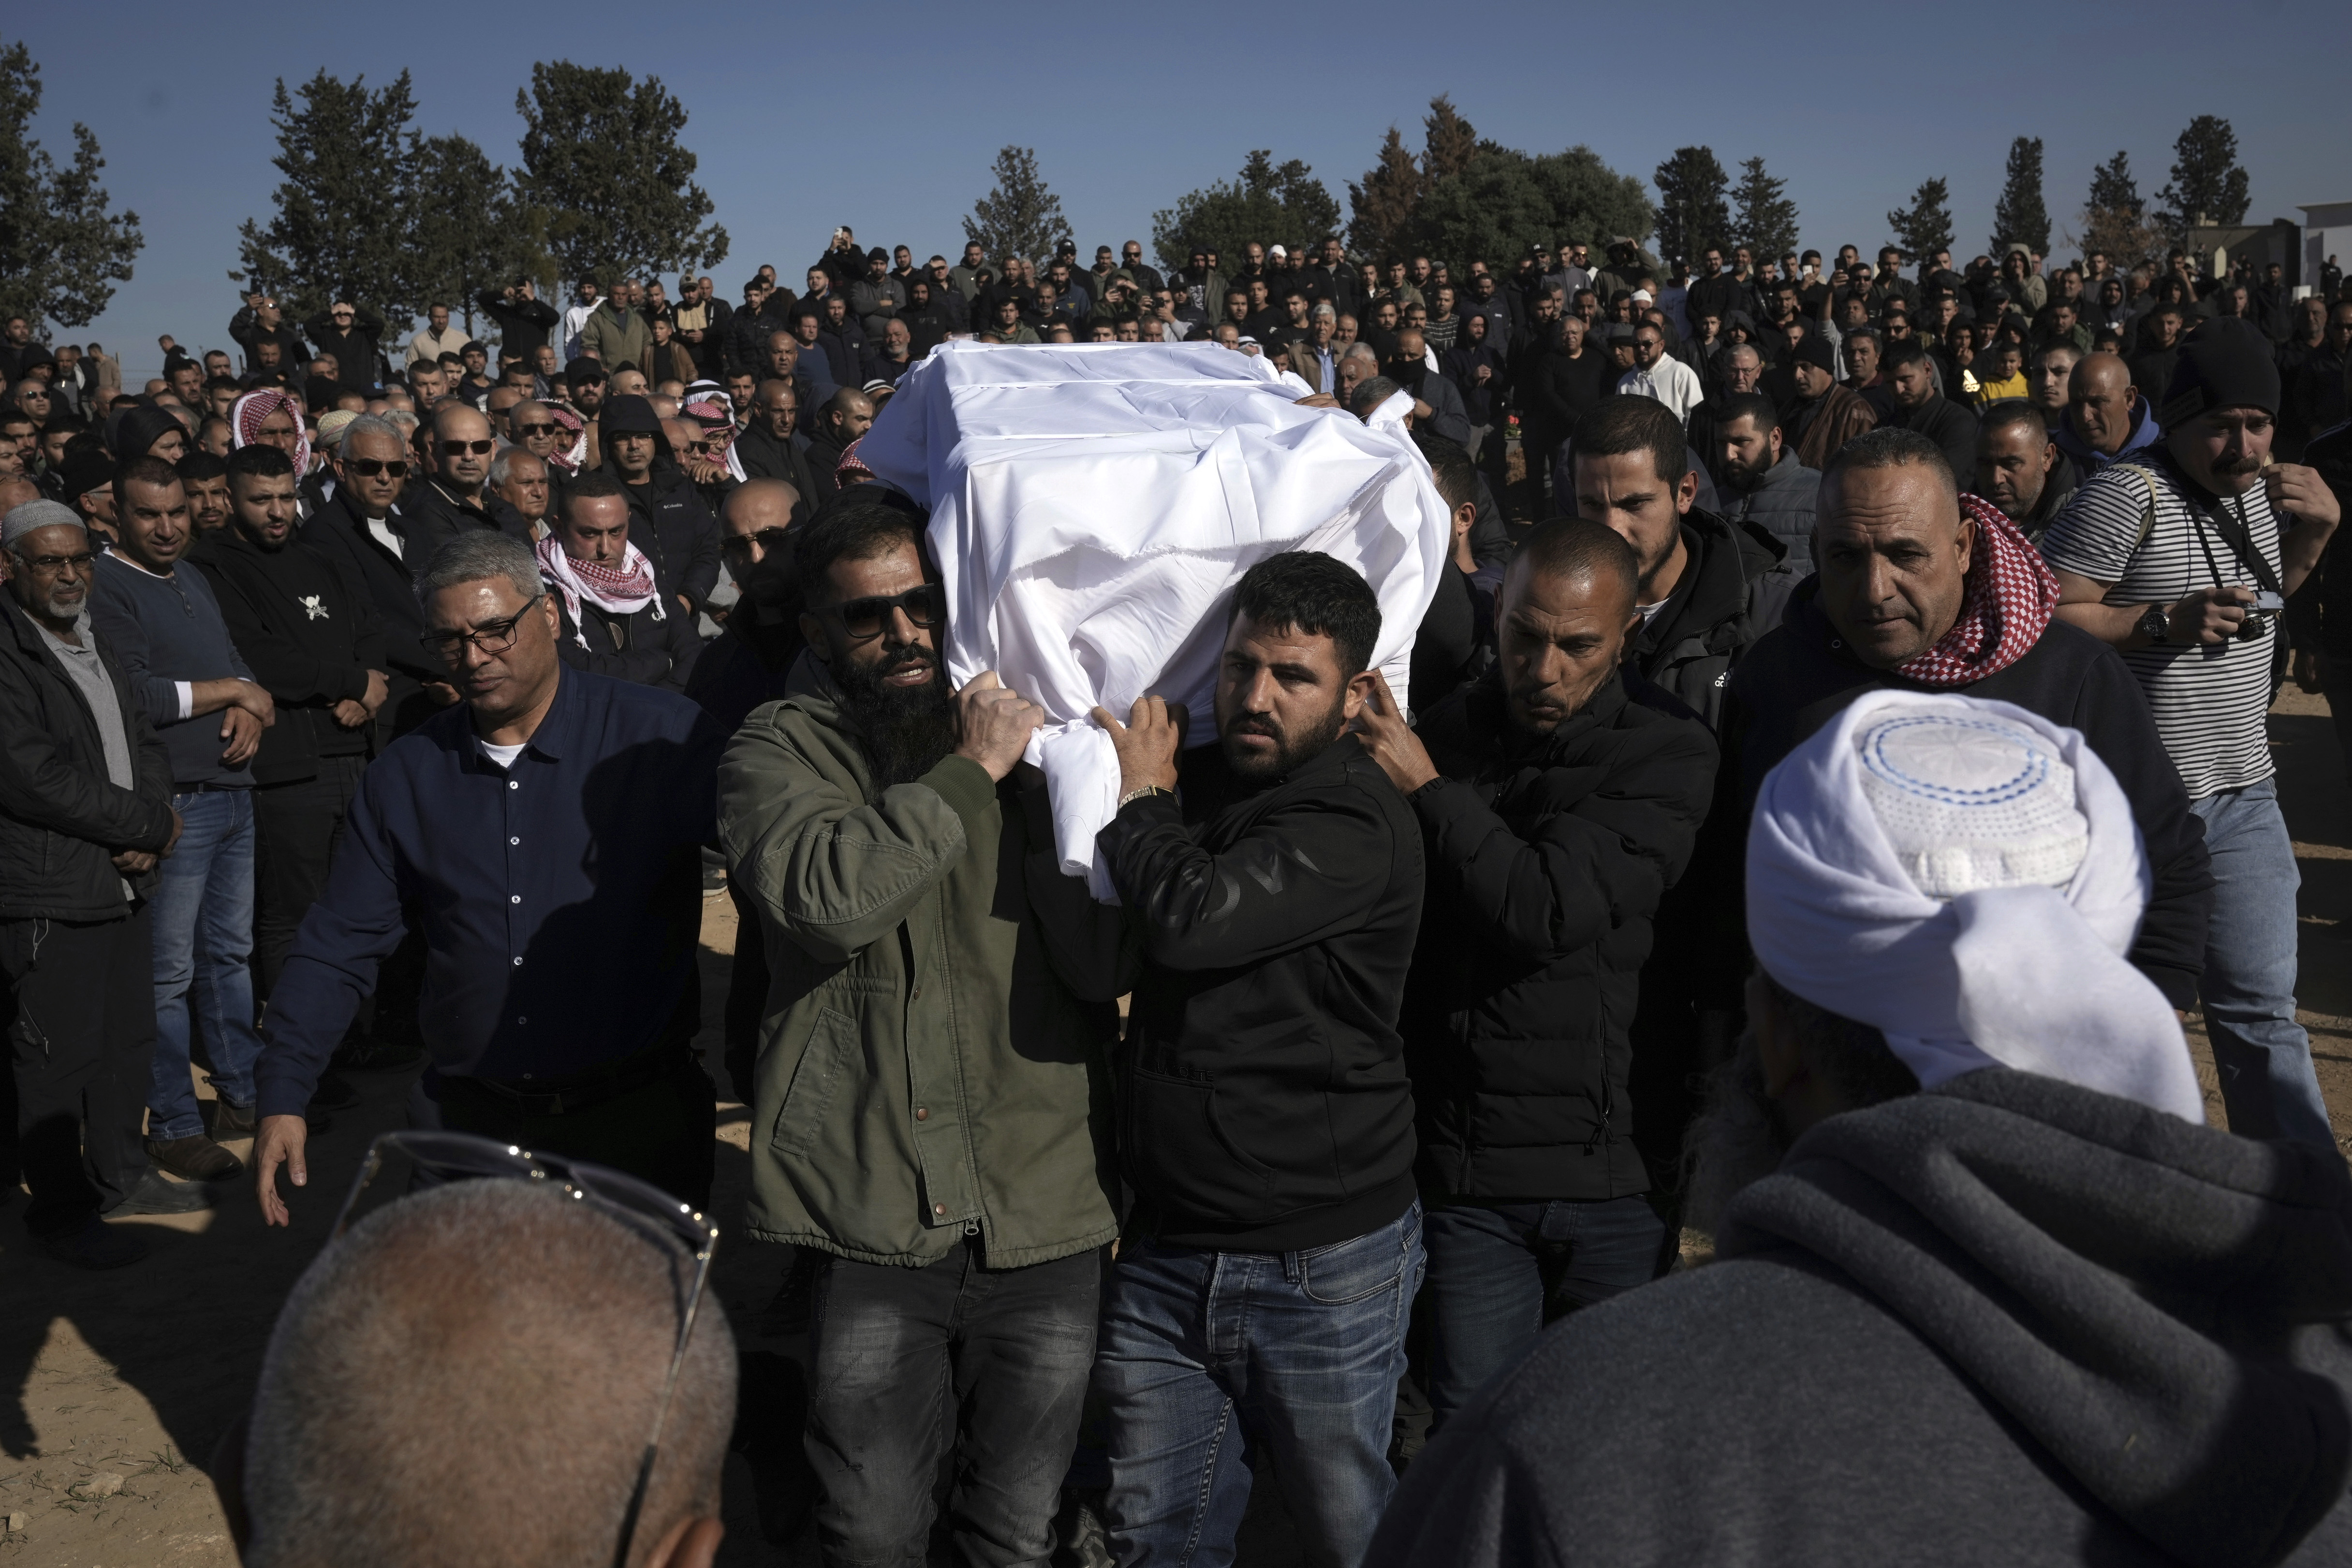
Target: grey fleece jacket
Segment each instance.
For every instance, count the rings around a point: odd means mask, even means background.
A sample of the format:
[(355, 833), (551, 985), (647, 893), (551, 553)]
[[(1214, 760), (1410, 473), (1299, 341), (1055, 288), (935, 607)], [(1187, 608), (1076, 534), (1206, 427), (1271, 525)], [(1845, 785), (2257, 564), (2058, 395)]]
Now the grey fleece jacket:
[(1369, 1568), (1411, 1563), (1800, 1564), (2175, 1565), (2229, 1568), (2352, 1562), (2352, 1180), (2331, 1153), (2235, 1137), (2042, 1077), (1988, 1068), (1927, 1092), (1826, 1121), (1802, 1137), (1779, 1170), (1735, 1200), (1714, 1263), (1571, 1315), (1437, 1437), (1404, 1478), (1367, 1559)]

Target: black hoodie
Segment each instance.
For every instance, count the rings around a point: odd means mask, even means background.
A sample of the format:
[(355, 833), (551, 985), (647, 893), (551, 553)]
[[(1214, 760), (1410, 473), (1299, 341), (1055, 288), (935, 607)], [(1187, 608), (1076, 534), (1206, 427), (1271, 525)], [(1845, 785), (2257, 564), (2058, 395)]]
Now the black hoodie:
[(1714, 1263), (1584, 1310), (1560, 1323), (1423, 1451), (1390, 1505), (1366, 1565), (1506, 1563), (2146, 1565), (2309, 1568), (2352, 1560), (2352, 1185), (2340, 1157), (2290, 1143), (2249, 1141), (2052, 1080), (1996, 1068), (1817, 1125), (1770, 1176), (1735, 1199)]

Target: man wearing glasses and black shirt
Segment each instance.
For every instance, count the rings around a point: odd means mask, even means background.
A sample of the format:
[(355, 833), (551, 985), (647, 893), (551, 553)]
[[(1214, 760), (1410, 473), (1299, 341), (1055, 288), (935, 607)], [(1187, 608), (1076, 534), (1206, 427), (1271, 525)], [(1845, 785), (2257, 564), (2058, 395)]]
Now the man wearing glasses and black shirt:
[[(446, 405), (435, 410), (423, 438), (429, 455), (430, 471), (415, 476), (400, 498), (416, 558), (420, 562), (447, 539), (471, 530), (499, 531), (502, 526), (491, 509), (488, 486), (488, 472), (497, 444), (486, 415), (467, 405)], [(528, 544), (527, 529), (516, 536)]]
[(414, 465), (399, 427), (381, 416), (362, 414), (343, 427), (332, 463), (336, 491), (301, 528), (301, 542), (344, 564), (364, 586), (383, 629), (389, 696), (379, 715), (379, 743), (387, 744), (416, 727), (434, 713), (458, 701), (446, 671), (421, 642), (425, 625), (412, 584), (428, 547), (411, 542), (415, 522), (401, 505)]
[(698, 1207), (709, 1206), (716, 1100), (690, 1047), (699, 1021), (695, 961), (700, 917), (699, 846), (715, 836), (715, 775), (723, 736), (683, 696), (565, 667), (558, 653), (559, 614), (530, 549), (499, 534), (476, 530), (444, 544), (419, 574), (428, 639), (463, 700), (389, 748), (366, 775), (352, 811), (347, 848), (300, 932), (272, 998), (256, 1082), (261, 1128), (253, 1160), (265, 1219), (288, 1221), (278, 1170), (308, 1185), (301, 1105), (412, 917), (427, 950), (419, 1030), (433, 1056), (423, 1087), (445, 1127), (618, 1167)]

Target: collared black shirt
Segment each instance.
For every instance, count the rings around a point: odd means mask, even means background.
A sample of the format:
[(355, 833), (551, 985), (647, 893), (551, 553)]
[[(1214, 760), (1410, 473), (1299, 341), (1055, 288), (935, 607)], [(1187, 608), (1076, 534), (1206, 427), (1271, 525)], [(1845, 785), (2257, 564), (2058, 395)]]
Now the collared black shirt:
[(299, 1113), (383, 960), (400, 945), (412, 909), (428, 949), (419, 1021), (437, 1072), (514, 1080), (570, 1074), (656, 1044), (694, 979), (700, 913), (698, 847), (716, 838), (716, 766), (726, 737), (698, 706), (674, 694), (566, 668), (551, 708), (509, 770), (479, 749), (466, 705), (445, 710), (394, 746), (365, 772), (324, 894), (307, 915), (270, 1001), (266, 1048), (256, 1073), (259, 1114)]

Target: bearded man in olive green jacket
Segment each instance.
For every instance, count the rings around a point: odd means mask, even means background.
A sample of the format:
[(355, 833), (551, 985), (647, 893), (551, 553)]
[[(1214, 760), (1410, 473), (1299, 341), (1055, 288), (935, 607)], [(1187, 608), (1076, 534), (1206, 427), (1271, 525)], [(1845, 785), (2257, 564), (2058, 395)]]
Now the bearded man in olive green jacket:
[(940, 664), (946, 597), (922, 554), (918, 517), (881, 500), (851, 497), (793, 532), (809, 650), (786, 698), (756, 710), (730, 745), (720, 769), (720, 831), (731, 875), (757, 911), (772, 980), (763, 1012), (752, 1125), (751, 1233), (826, 1254), (815, 1284), (807, 1449), (824, 1488), (816, 1521), (828, 1562), (921, 1562), (932, 1516), (931, 1489), (947, 1428), (940, 1392), (952, 1382), (962, 1464), (948, 1507), (967, 1562), (1044, 1563), (1091, 1364), (1103, 1253), (1118, 1230), (1106, 1061), (1135, 959), (1118, 915), (1059, 871), (1041, 776), (1018, 761), (1041, 712), (986, 674), (950, 696)]

